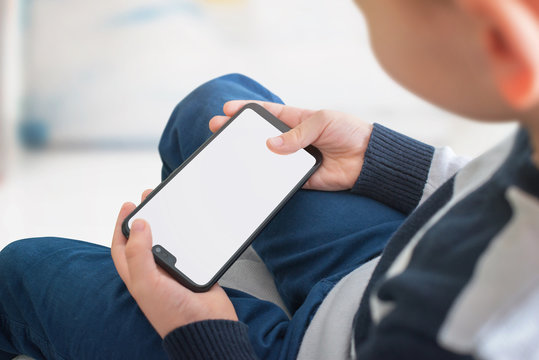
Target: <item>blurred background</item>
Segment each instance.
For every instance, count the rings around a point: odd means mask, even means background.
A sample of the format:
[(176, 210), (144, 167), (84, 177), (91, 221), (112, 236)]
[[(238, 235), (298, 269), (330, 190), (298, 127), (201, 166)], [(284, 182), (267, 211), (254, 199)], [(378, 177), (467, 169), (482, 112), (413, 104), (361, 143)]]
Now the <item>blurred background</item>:
[(290, 104), (310, 108), (329, 108), (353, 113), (370, 122), (379, 122), (411, 136), (438, 146), (449, 145), (458, 153), (474, 157), (510, 133), (512, 125), (488, 125), (473, 123), (436, 109), (410, 94), (391, 81), (377, 65), (369, 49), (364, 21), (351, 0), (110, 0), (106, 1), (60, 0), (0, 0), (0, 248), (19, 238), (42, 236), (70, 237), (105, 245), (109, 244), (117, 212), (124, 201), (138, 202), (142, 190), (158, 185), (160, 178), (160, 163), (157, 151), (159, 136), (175, 104), (198, 85), (214, 77), (232, 72), (239, 72), (255, 78)]

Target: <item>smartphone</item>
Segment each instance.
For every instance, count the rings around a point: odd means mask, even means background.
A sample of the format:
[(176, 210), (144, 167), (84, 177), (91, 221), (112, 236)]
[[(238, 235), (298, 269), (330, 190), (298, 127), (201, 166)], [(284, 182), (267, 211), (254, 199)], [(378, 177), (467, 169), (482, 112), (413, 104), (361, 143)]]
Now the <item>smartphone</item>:
[(153, 240), (152, 253), (157, 264), (183, 285), (196, 292), (208, 291), (249, 245), (269, 221), (320, 166), (322, 159), (321, 153), (311, 146), (289, 155), (277, 155), (266, 147), (266, 140), (291, 129), (258, 104), (251, 103), (245, 106), (191, 155), (188, 159), (165, 180), (124, 220), (122, 229), (125, 236), (129, 238), (129, 230), (134, 219), (142, 218), (150, 224)]

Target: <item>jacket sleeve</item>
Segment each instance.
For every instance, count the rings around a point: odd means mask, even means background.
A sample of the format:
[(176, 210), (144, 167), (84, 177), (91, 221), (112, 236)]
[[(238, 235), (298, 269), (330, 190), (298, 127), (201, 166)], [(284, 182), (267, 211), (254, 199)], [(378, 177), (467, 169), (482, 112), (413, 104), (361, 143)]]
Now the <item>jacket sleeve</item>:
[(352, 192), (377, 200), (406, 214), (411, 213), (419, 204), (423, 202), (439, 187), (468, 162), (465, 158), (457, 156), (448, 148), (442, 148), (438, 149), (375, 123), (366, 152), (361, 173), (353, 188)]
[(163, 346), (170, 359), (181, 359), (204, 360), (208, 359), (224, 360), (228, 359), (249, 360), (257, 358), (248, 337), (247, 326), (241, 322), (226, 320), (208, 320), (188, 324), (184, 326), (177, 328), (166, 336), (163, 341)]

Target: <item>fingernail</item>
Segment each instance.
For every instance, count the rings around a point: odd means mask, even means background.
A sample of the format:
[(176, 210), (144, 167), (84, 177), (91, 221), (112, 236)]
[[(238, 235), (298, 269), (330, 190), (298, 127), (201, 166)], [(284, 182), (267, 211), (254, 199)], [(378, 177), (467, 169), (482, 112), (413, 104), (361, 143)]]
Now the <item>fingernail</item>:
[(145, 223), (144, 221), (140, 219), (135, 219), (137, 220), (134, 220), (131, 227), (131, 231), (140, 232), (144, 230), (145, 228)]
[(283, 143), (284, 142), (282, 137), (281, 136), (277, 136), (269, 139), (270, 144), (275, 147), (280, 147)]

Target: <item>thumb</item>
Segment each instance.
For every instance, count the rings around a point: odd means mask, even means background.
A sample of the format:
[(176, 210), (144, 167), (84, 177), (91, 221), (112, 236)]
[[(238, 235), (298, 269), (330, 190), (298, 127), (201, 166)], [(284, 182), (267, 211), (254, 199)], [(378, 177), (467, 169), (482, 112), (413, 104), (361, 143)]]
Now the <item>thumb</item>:
[(152, 247), (152, 237), (150, 227), (144, 220), (136, 219), (132, 224), (130, 231), (130, 235), (126, 245), (125, 251), (126, 261), (128, 266), (130, 279), (131, 283), (144, 282), (150, 279), (156, 269), (156, 266), (151, 249)]
[(306, 147), (316, 141), (324, 130), (325, 126), (323, 119), (319, 119), (312, 117), (299, 124), (299, 125), (285, 133), (276, 137), (270, 138), (267, 141), (267, 145), (270, 150), (276, 153), (285, 155), (293, 153), (301, 149)]

